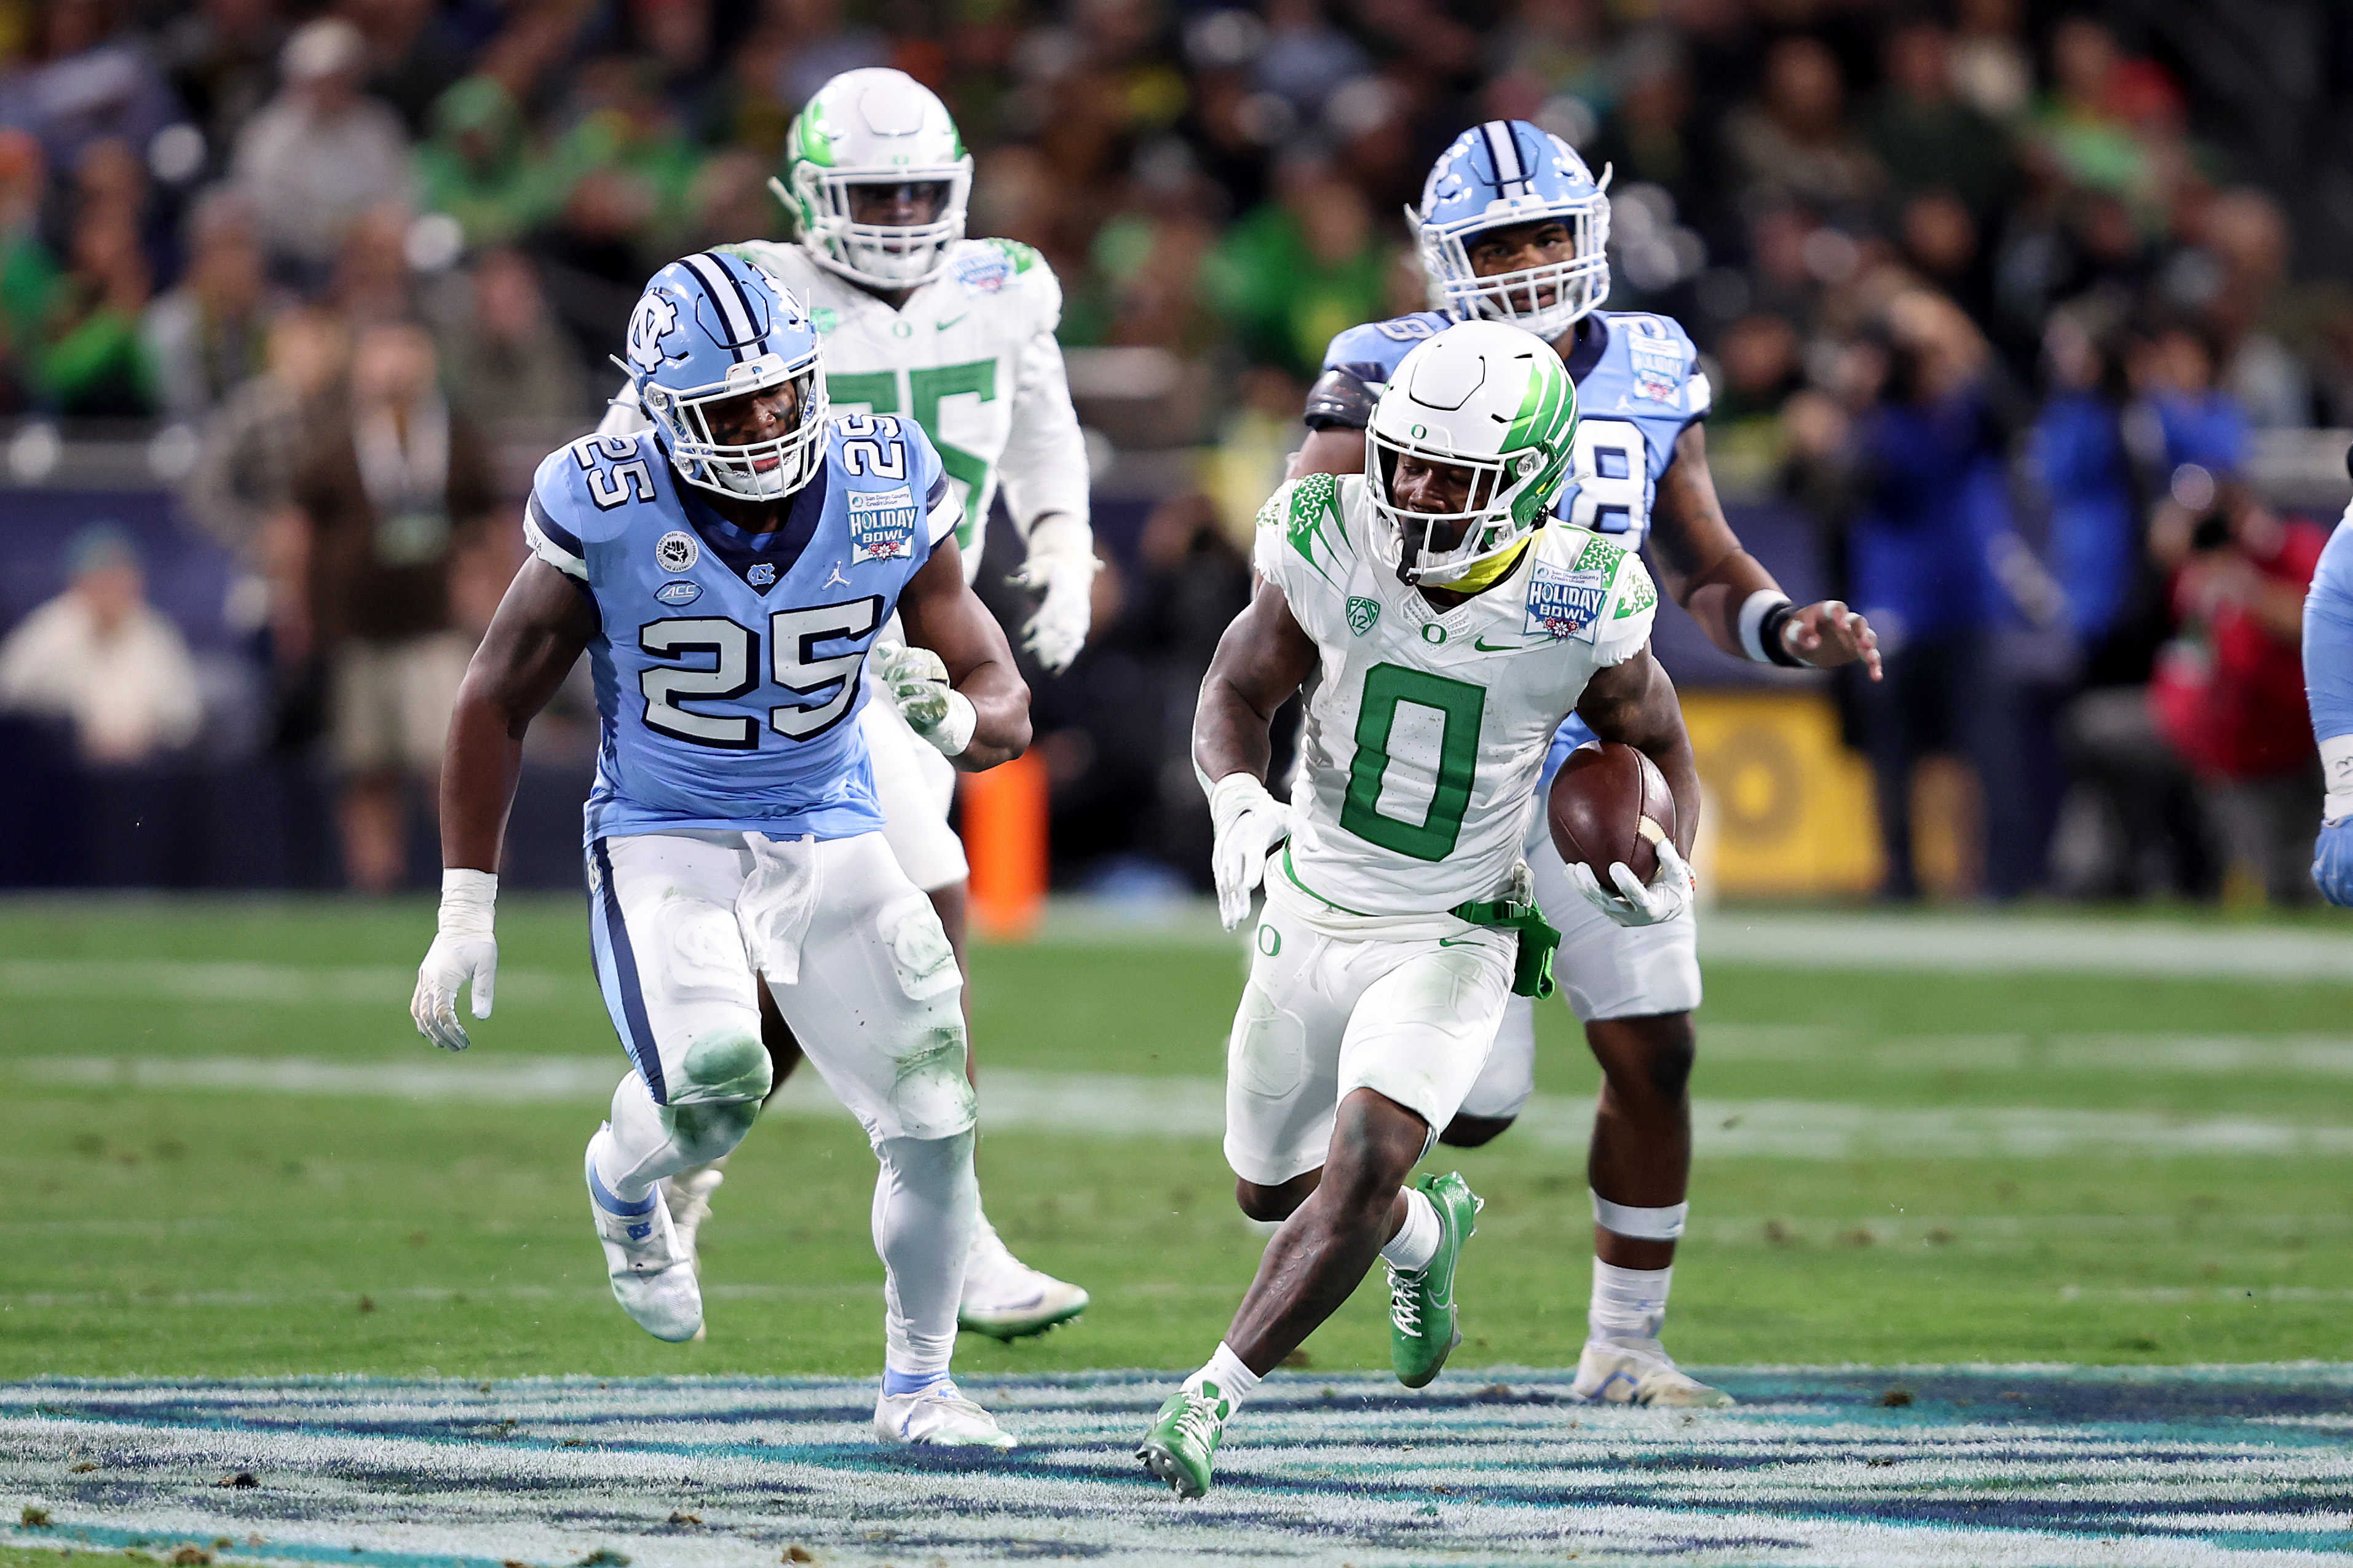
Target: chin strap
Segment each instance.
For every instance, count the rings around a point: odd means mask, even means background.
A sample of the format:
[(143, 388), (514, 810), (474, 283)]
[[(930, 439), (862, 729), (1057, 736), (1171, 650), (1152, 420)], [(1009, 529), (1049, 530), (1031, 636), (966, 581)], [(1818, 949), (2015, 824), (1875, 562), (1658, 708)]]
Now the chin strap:
[(1429, 582), (1421, 585), (1457, 593), (1472, 594), (1482, 591), (1499, 581), (1514, 568), (1533, 540), (1534, 534), (1521, 541), (1511, 550), (1476, 564), (1461, 577), (1447, 582)]

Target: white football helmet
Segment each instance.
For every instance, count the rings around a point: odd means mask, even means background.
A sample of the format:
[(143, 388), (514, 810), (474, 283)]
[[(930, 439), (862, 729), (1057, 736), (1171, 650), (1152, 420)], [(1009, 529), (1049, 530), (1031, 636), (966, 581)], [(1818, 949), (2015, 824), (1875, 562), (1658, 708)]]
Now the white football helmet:
[[(849, 71), (828, 81), (806, 105), (787, 133), (786, 179), (770, 178), (769, 186), (797, 219), (800, 240), (818, 263), (865, 286), (892, 290), (913, 289), (938, 276), (947, 248), (965, 236), (973, 162), (940, 98), (902, 72), (881, 67)], [(909, 184), (937, 186), (930, 220), (907, 226), (861, 223), (854, 218), (851, 190), (860, 185), (900, 186)]]
[[(1374, 512), (1392, 528), (1399, 577), (1411, 584), (1443, 586), (1512, 549), (1542, 527), (1569, 468), (1571, 441), (1577, 417), (1575, 386), (1560, 357), (1549, 344), (1526, 331), (1499, 322), (1468, 321), (1450, 327), (1415, 347), (1396, 367), (1373, 411), (1367, 426), (1366, 479)], [(1398, 461), (1407, 457), (1472, 471), (1472, 485), (1462, 510), (1410, 510), (1393, 499)]]

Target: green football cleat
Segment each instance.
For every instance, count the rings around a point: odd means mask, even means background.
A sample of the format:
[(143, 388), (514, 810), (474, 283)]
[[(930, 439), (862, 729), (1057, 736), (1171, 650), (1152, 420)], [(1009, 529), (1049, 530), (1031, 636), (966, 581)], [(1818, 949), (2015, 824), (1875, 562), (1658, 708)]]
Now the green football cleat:
[(1169, 1484), (1182, 1500), (1199, 1499), (1211, 1488), (1212, 1458), (1232, 1406), (1215, 1384), (1203, 1383), (1198, 1392), (1180, 1388), (1164, 1403), (1136, 1453), (1154, 1475)]
[(1452, 1349), (1461, 1342), (1452, 1286), (1463, 1243), (1475, 1232), (1475, 1218), (1484, 1201), (1476, 1197), (1458, 1172), (1442, 1175), (1424, 1174), (1415, 1185), (1434, 1205), (1440, 1223), (1440, 1244), (1428, 1266), (1417, 1271), (1389, 1266), (1393, 1367), (1400, 1382), (1409, 1388), (1422, 1388), (1437, 1377)]

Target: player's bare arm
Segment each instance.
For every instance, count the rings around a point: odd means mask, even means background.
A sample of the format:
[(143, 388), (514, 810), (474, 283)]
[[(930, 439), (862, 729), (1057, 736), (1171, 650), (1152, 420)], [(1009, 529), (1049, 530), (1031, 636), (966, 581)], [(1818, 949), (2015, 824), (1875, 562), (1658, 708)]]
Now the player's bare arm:
[(596, 613), (575, 584), (535, 557), (525, 562), (511, 584), (470, 664), (453, 710), (440, 782), (439, 801), (445, 867), (496, 871), (507, 816), (520, 772), (524, 731), (563, 681), (597, 630)]
[(1029, 689), (1018, 673), (1010, 647), (999, 624), (965, 583), (956, 543), (952, 536), (940, 541), (926, 564), (911, 579), (899, 605), (911, 646), (936, 654), (952, 690), (970, 704), (975, 721), (968, 742), (949, 759), (964, 771), (982, 771), (1023, 754), (1031, 738)]
[(1794, 660), (1814, 668), (1833, 668), (1861, 660), (1873, 680), (1882, 678), (1882, 661), (1875, 634), (1864, 617), (1839, 600), (1828, 600), (1788, 610), (1783, 617), (1759, 616), (1760, 626), (1744, 633), (1744, 613), (1759, 594), (1777, 598), (1782, 592), (1770, 573), (1745, 550), (1725, 519), (1706, 458), (1704, 426), (1694, 422), (1677, 437), (1674, 459), (1660, 479), (1653, 507), (1651, 538), (1662, 588), (1696, 620), (1716, 646), (1736, 658), (1750, 658), (1749, 637), (1773, 635)]
[(1271, 726), (1275, 711), (1306, 681), (1317, 659), (1315, 645), (1296, 622), (1280, 587), (1261, 581), (1251, 602), (1223, 633), (1201, 687), (1193, 731), (1193, 753), (1197, 768), (1211, 784), (1240, 772), (1263, 783), (1271, 755)]
[(1577, 702), (1577, 713), (1601, 740), (1624, 742), (1645, 753), (1658, 766), (1675, 801), (1675, 840), (1678, 852), (1690, 853), (1701, 811), (1701, 789), (1694, 754), (1672, 679), (1647, 647), (1624, 662), (1594, 674)]

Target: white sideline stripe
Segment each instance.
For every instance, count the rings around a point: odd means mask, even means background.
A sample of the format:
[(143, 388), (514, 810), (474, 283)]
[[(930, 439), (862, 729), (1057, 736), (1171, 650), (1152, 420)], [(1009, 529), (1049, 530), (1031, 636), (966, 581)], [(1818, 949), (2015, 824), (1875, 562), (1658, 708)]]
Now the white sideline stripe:
[(1890, 1036), (1793, 1026), (1714, 1025), (1702, 1021), (1700, 1047), (1704, 1059), (1817, 1063), (1889, 1073), (1964, 1070), (2016, 1071), (2137, 1069), (2200, 1075), (2257, 1073), (2329, 1078), (2353, 1076), (2353, 1037), (2338, 1035), (2055, 1034), (2001, 1033)]
[[(1902, 1109), (1833, 1102), (1769, 1100), (1694, 1101), (1694, 1150), (1701, 1157), (1790, 1159), (2035, 1157), (2093, 1153), (2353, 1158), (2353, 1126), (2310, 1125), (2235, 1117), (2189, 1121), (2157, 1112), (2056, 1110), (2029, 1107)], [(564, 1057), (503, 1058), (418, 1058), (396, 1063), (351, 1064), (295, 1058), (36, 1058), (16, 1062), (16, 1072), (38, 1081), (105, 1089), (185, 1089), (438, 1100), (542, 1102), (607, 1100), (624, 1070), (617, 1059)], [(1117, 1141), (1151, 1137), (1219, 1138), (1224, 1128), (1223, 1087), (1217, 1079), (1099, 1074), (1060, 1074), (998, 1068), (986, 1074), (981, 1099), (983, 1127)], [(1582, 1149), (1589, 1142), (1592, 1105), (1583, 1099), (1537, 1095), (1515, 1124), (1520, 1137), (1563, 1149)], [(846, 1115), (812, 1072), (792, 1078), (772, 1109), (788, 1114)]]
[(2099, 973), (2208, 979), (2286, 979), (2353, 983), (2353, 936), (2298, 928), (2240, 929), (2137, 921), (2010, 917), (1969, 919), (1713, 911), (1699, 916), (1699, 951), (1703, 962), (1824, 971)]
[[(233, 1003), (284, 1005), (356, 1005), (396, 1006), (404, 1011), (417, 984), (416, 970), (387, 965), (321, 967), (218, 961), (19, 959), (0, 962), (0, 997), (32, 1000)], [(497, 1005), (539, 1006), (569, 1000), (594, 1006), (596, 999), (592, 978), (543, 971), (501, 969), (496, 990)]]

